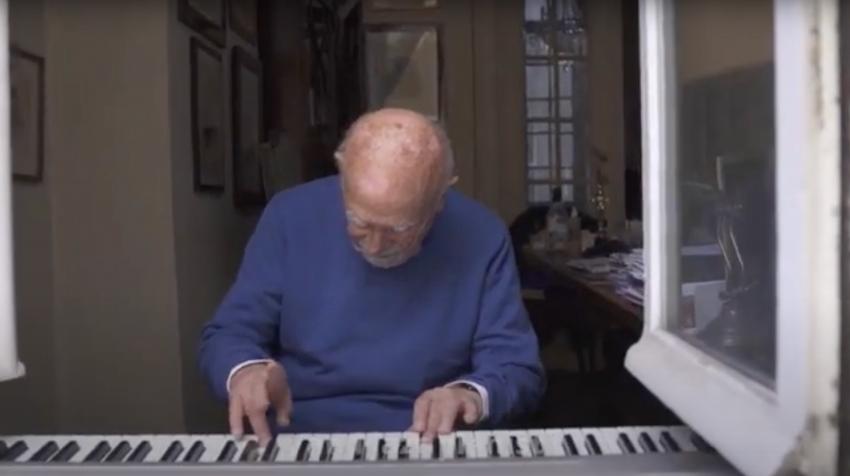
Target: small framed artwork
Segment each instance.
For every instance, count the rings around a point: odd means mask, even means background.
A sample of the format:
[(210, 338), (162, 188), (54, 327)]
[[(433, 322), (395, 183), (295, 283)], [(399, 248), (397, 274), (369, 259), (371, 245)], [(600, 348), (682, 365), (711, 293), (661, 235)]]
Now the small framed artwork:
[(225, 97), (224, 74), (221, 53), (203, 44), (196, 38), (192, 38), (190, 51), (191, 85), (191, 103), (194, 180), (195, 191), (220, 191), (224, 189), (225, 181), (225, 134), (224, 107)]
[(234, 180), (234, 202), (238, 207), (265, 204), (265, 198), (260, 160), (258, 149), (262, 139), (261, 66), (259, 61), (242, 48), (235, 47), (231, 58), (232, 76), (231, 84), (232, 118), (232, 157)]
[(180, 21), (218, 45), (225, 46), (225, 0), (178, 0), (178, 16)]
[(10, 50), (10, 101), (11, 165), (13, 177), (19, 180), (37, 182), (42, 179), (44, 151), (44, 59), (13, 46)]
[(257, 0), (229, 0), (229, 16), (230, 28), (242, 38), (246, 41), (253, 45), (257, 45), (257, 30), (258, 26), (257, 5)]

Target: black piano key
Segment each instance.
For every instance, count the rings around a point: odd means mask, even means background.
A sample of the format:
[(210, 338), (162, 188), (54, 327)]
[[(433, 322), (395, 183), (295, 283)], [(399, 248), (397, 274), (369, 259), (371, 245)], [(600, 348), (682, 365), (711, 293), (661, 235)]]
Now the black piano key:
[(619, 447), (626, 453), (633, 454), (637, 452), (636, 449), (626, 433), (621, 432), (618, 436), (617, 441)]
[[(322, 445), (320, 456), (320, 461), (324, 462), (331, 461), (333, 457), (333, 446), (329, 440), (325, 440)], [(380, 453), (380, 449), (379, 452)]]
[(652, 440), (650, 436), (645, 432), (641, 432), (639, 439), (639, 443), (645, 452), (656, 453), (659, 451), (657, 445)]
[(131, 449), (131, 445), (126, 441), (121, 441), (107, 456), (105, 460), (107, 462), (122, 462), (127, 455)]
[(309, 460), (311, 450), (311, 446), (309, 441), (305, 439), (301, 443), (297, 452), (296, 461), (303, 462)]
[(667, 431), (662, 431), (661, 436), (661, 443), (663, 447), (665, 447), (668, 452), (681, 452), (681, 449), (679, 445), (673, 438), (671, 434)]
[(573, 438), (571, 434), (565, 434), (562, 440), (562, 447), (564, 451), (567, 456), (578, 456), (579, 454), (578, 450)]
[(366, 453), (366, 447), (364, 439), (358, 439), (355, 446), (354, 457), (354, 461), (360, 461), (365, 459)]
[(224, 445), (221, 451), (216, 460), (218, 462), (224, 462), (228, 463), (232, 461), (237, 452), (237, 448), (235, 443), (231, 440)]
[(0, 462), (8, 449), (6, 444), (4, 442), (0, 441)]
[(248, 441), (239, 458), (239, 462), (255, 462), (259, 457), (258, 450), (259, 452), (259, 443), (255, 440)]
[(260, 461), (265, 462), (273, 461), (276, 457), (279, 450), (276, 440), (276, 436), (273, 436), (269, 443), (266, 446), (261, 456), (260, 457)]
[(597, 455), (601, 455), (602, 451), (600, 446), (597, 440), (593, 434), (588, 434), (586, 440), (586, 446), (588, 450), (591, 454)]
[(205, 446), (202, 441), (198, 440), (193, 443), (190, 447), (189, 450), (184, 458), (183, 462), (198, 462), (206, 450)]
[(537, 435), (533, 435), (530, 439), (530, 450), (533, 457), (537, 458), (544, 457), (545, 455), (544, 449), (540, 440)]
[(14, 462), (15, 460), (29, 449), (28, 445), (24, 441), (20, 440), (15, 443), (7, 449), (3, 456), (2, 461), (10, 462)]
[(110, 445), (105, 441), (100, 441), (95, 447), (84, 459), (84, 462), (101, 462), (111, 449)]
[(378, 446), (377, 457), (378, 460), (386, 460), (388, 457), (388, 446), (384, 438), (380, 438), (378, 442)]
[(701, 437), (695, 433), (693, 433), (691, 438), (692, 442), (697, 449), (702, 452), (709, 453), (714, 453), (716, 452), (712, 446)]
[(466, 445), (463, 439), (459, 437), (455, 437), (455, 457), (459, 459), (466, 459), (467, 455), (467, 450)]
[(490, 436), (488, 442), (488, 452), (490, 457), (496, 458), (500, 457), (498, 446), (496, 440), (494, 436)]
[(66, 462), (70, 461), (77, 452), (81, 449), (76, 441), (70, 441), (63, 446), (56, 455), (50, 462)]
[(147, 455), (151, 452), (152, 448), (151, 444), (145, 440), (140, 443), (133, 451), (128, 458), (128, 462), (143, 462)]
[(522, 453), (518, 440), (516, 436), (512, 436), (510, 437), (512, 457), (518, 457), (516, 458), (522, 457)]
[(47, 462), (59, 449), (58, 444), (54, 441), (49, 441), (46, 443), (33, 454), (29, 461), (32, 462)]
[(399, 446), (398, 455), (398, 460), (406, 460), (410, 458), (410, 449), (406, 439), (402, 439)]
[(159, 462), (164, 462), (171, 463), (176, 462), (184, 450), (184, 447), (180, 441), (175, 441), (170, 444), (161, 458)]
[(431, 458), (434, 460), (439, 460), (441, 456), (441, 444), (440, 437), (438, 437), (433, 440), (432, 447), (432, 451)]

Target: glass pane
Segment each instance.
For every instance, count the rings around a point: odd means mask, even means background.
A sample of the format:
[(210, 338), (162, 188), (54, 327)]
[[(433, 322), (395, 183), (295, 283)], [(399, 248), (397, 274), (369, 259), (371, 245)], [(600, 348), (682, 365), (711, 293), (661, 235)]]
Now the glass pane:
[(560, 103), (559, 110), (559, 118), (569, 119), (573, 117), (572, 100), (568, 99), (563, 99), (558, 102)]
[(531, 134), (527, 136), (528, 150), (527, 161), (529, 166), (547, 166), (550, 162), (551, 149), (550, 147), (551, 137), (548, 133), (538, 134)]
[(550, 54), (550, 50), (543, 36), (537, 33), (531, 32), (526, 32), (524, 36), (526, 48), (526, 54), (532, 56), (545, 56)]
[(551, 185), (542, 185), (537, 184), (529, 186), (529, 203), (547, 203), (551, 202)]
[(560, 139), (560, 158), (559, 156), (561, 166), (571, 166), (574, 162), (574, 152), (575, 148), (572, 134), (561, 134)]
[(773, 14), (771, 0), (736, 2), (733, 10), (728, 2), (706, 2), (702, 0), (684, 0), (675, 3), (675, 27), (678, 134), (679, 213), (678, 224), (680, 243), (678, 289), (681, 297), (678, 316), (668, 320), (668, 326), (691, 342), (765, 385), (774, 386), (776, 347), (776, 277), (774, 115), (773, 85), (774, 81)]
[(527, 100), (527, 116), (530, 118), (547, 118), (553, 116), (549, 109), (553, 107), (548, 100)]
[(562, 167), (561, 172), (561, 179), (564, 180), (568, 181), (572, 181), (573, 177), (573, 169), (570, 167)]
[(562, 200), (565, 202), (572, 202), (573, 200), (573, 186), (571, 185), (563, 185), (561, 186), (562, 194)]
[(562, 97), (571, 97), (573, 93), (573, 76), (575, 69), (573, 65), (574, 61), (564, 61), (559, 67), (558, 75), (559, 74), (558, 82), (559, 84), (559, 95)]
[(548, 99), (551, 95), (551, 67), (545, 65), (526, 65), (526, 97), (529, 99)]
[(551, 180), (551, 170), (548, 168), (537, 168), (533, 169), (528, 169), (528, 176), (529, 180), (535, 180), (539, 181), (546, 180)]
[(549, 0), (525, 0), (525, 20), (538, 20), (545, 19), (548, 14), (548, 4)]
[(385, 107), (397, 107), (415, 110), (435, 120), (440, 120), (440, 97), (438, 47), (438, 34), (435, 27), (399, 26), (397, 27), (383, 27), (367, 31), (366, 38), (368, 82), (368, 98), (370, 110)]

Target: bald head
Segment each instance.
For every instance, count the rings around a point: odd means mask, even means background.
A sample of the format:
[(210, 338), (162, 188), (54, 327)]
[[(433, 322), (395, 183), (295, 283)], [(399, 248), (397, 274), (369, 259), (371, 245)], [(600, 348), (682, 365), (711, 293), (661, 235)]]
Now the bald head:
[[(362, 116), (351, 127), (337, 153), (347, 210), (361, 222), (389, 229), (403, 229), (430, 220), (439, 207), (439, 203), (453, 176), (453, 164), (449, 144), (443, 131), (426, 117), (412, 111), (400, 109), (383, 109)], [(377, 252), (381, 246), (372, 246)]]

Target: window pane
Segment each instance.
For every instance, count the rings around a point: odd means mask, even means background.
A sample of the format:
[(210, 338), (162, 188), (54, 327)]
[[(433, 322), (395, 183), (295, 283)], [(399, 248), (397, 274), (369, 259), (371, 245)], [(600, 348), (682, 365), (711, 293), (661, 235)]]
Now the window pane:
[(552, 177), (551, 170), (548, 168), (535, 168), (528, 170), (528, 179), (531, 180), (541, 181), (544, 180), (550, 180)]
[(529, 185), (529, 203), (546, 203), (551, 202), (551, 185)]
[(374, 110), (383, 107), (396, 107), (413, 109), (435, 120), (439, 120), (439, 109), (440, 99), (439, 90), (438, 34), (436, 27), (402, 26), (382, 27), (367, 31), (366, 38), (369, 107)]
[(676, 3), (675, 23), (677, 79), (679, 206), (678, 226), (681, 250), (679, 264), (680, 314), (667, 322), (673, 331), (765, 385), (773, 386), (775, 374), (776, 346), (776, 238), (775, 234), (773, 57), (772, 2), (768, 0), (736, 2), (733, 10), (728, 2), (706, 2), (702, 0), (683, 0)]
[(550, 86), (551, 88), (551, 67), (545, 65), (526, 65), (526, 97), (529, 99), (548, 99), (551, 95)]
[(527, 116), (530, 118), (544, 118), (551, 117), (553, 114), (549, 112), (551, 106), (549, 100), (528, 100), (527, 103)]
[(549, 165), (550, 161), (551, 148), (550, 147), (551, 138), (549, 134), (534, 134), (532, 135), (528, 135), (527, 140), (528, 145), (527, 162), (530, 167), (541, 166), (545, 166)]
[(561, 186), (562, 194), (562, 201), (567, 202), (569, 202), (568, 203), (573, 201), (573, 186), (571, 185), (563, 185)]
[(560, 103), (559, 108), (560, 108), (559, 113), (559, 118), (572, 118), (573, 116), (572, 100), (568, 99), (563, 99), (558, 102)]
[(562, 97), (571, 97), (573, 93), (573, 76), (574, 70), (573, 61), (566, 61), (561, 64), (558, 71), (559, 76), (558, 80), (559, 86), (559, 95)]
[(575, 148), (572, 134), (561, 134), (560, 139), (560, 166), (572, 166), (574, 162), (574, 152)]

